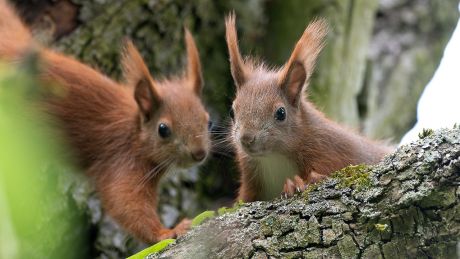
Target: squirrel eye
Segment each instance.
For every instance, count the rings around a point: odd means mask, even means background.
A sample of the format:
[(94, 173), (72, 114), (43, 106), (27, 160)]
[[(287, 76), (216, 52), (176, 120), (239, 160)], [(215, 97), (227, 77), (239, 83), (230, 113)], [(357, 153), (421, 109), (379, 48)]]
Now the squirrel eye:
[(279, 121), (284, 121), (286, 118), (286, 112), (284, 107), (281, 107), (277, 109), (274, 115), (275, 119)]
[(161, 137), (163, 138), (167, 138), (171, 135), (171, 131), (167, 125), (163, 123), (160, 123), (158, 128), (158, 132)]
[(208, 122), (208, 130), (211, 131), (213, 126), (213, 123), (210, 119)]
[(234, 111), (232, 107), (229, 112), (229, 114), (232, 120), (233, 118), (234, 120)]

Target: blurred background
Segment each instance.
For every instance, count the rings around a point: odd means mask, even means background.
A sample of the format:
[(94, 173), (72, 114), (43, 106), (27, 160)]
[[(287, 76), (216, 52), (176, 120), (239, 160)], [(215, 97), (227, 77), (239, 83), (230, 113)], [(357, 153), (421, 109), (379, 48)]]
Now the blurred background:
[[(120, 52), (122, 40), (126, 36), (132, 39), (141, 52), (154, 78), (180, 73), (185, 64), (185, 47), (183, 41), (183, 25), (187, 26), (195, 37), (200, 53), (205, 81), (204, 98), (217, 129), (226, 129), (228, 125), (228, 110), (234, 96), (234, 88), (230, 73), (224, 35), (224, 16), (232, 10), (236, 11), (241, 54), (260, 56), (271, 65), (282, 65), (287, 59), (294, 45), (309, 21), (316, 17), (325, 17), (331, 25), (331, 30), (308, 90), (309, 99), (330, 118), (371, 137), (398, 143), (403, 134), (415, 124), (417, 100), (438, 65), (443, 50), (459, 17), (458, 0), (275, 0), (222, 1), (202, 0), (187, 1), (175, 0), (100, 0), (94, 1), (72, 0), (15, 0), (14, 2), (23, 18), (41, 41), (94, 67), (116, 79), (120, 79)], [(35, 127), (24, 123), (15, 106), (22, 107), (20, 98), (9, 98), (18, 102), (0, 102), (0, 218), (0, 258), (49, 258), (53, 256), (71, 258), (120, 258), (135, 253), (145, 245), (132, 239), (103, 214), (97, 196), (82, 173), (58, 157), (59, 144), (48, 144), (51, 138), (44, 134), (36, 136)], [(238, 185), (238, 175), (231, 153), (219, 149), (204, 166), (187, 171), (170, 174), (162, 183), (159, 208), (164, 224), (171, 226), (184, 217), (192, 217), (204, 210), (232, 204)], [(0, 101), (9, 92), (21, 96), (35, 87), (33, 71), (26, 67), (12, 68), (2, 64), (0, 68)], [(25, 90), (10, 91), (12, 85), (22, 85)], [(11, 152), (16, 147), (18, 153)]]

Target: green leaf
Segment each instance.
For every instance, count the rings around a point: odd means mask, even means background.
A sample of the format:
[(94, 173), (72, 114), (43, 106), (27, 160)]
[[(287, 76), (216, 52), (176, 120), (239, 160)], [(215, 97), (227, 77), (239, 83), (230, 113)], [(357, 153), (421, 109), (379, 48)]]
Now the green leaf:
[(129, 257), (127, 258), (130, 259), (142, 259), (149, 255), (150, 254), (157, 253), (165, 249), (166, 247), (175, 242), (175, 239), (166, 239), (159, 242), (152, 246), (147, 248), (136, 254)]
[(204, 221), (207, 219), (215, 217), (216, 215), (215, 211), (204, 211), (195, 217), (192, 221), (191, 226), (194, 227), (198, 226), (199, 225)]

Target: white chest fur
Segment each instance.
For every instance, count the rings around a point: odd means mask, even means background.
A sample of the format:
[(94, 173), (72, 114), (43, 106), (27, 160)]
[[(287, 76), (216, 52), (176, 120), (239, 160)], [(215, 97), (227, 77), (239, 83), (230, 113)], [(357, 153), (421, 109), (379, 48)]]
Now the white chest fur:
[(285, 182), (287, 178), (292, 178), (299, 173), (298, 168), (295, 162), (285, 156), (280, 154), (275, 153), (260, 157), (256, 158), (257, 168), (257, 176), (261, 185), (260, 194), (258, 198), (262, 200), (271, 200), (277, 197), (281, 194)]

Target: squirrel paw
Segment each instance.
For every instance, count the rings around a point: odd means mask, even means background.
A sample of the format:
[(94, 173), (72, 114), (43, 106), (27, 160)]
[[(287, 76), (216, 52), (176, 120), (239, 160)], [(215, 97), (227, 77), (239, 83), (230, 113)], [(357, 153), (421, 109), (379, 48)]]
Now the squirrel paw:
[(159, 235), (157, 239), (154, 243), (162, 240), (167, 239), (176, 238), (176, 234), (174, 230), (172, 229), (161, 229)]
[(186, 234), (191, 227), (191, 222), (193, 222), (189, 219), (184, 219), (172, 229), (162, 229), (160, 232), (160, 234), (158, 240), (162, 240), (167, 239), (176, 238), (185, 234)]
[(185, 234), (190, 230), (192, 221), (190, 219), (184, 218), (180, 223), (176, 225), (174, 229), (173, 229), (176, 234), (176, 236), (181, 236)]
[(297, 175), (292, 179), (292, 180), (288, 178), (285, 183), (283, 189), (282, 197), (287, 198), (292, 196), (296, 193), (300, 193), (304, 191), (306, 189), (307, 185), (302, 178)]

